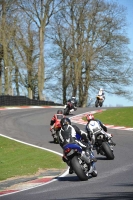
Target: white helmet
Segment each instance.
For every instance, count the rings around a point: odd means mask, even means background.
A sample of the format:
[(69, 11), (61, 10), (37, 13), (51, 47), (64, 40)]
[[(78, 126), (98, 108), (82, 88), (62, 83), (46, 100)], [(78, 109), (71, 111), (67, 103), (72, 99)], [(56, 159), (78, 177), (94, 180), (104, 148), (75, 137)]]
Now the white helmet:
[(103, 91), (103, 88), (100, 88), (100, 91)]

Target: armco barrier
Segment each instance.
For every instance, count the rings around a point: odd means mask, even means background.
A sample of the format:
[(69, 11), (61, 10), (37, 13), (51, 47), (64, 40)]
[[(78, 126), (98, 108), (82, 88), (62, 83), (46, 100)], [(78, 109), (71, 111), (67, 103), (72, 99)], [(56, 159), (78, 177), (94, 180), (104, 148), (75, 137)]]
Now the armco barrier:
[(46, 101), (40, 100), (30, 99), (24, 96), (15, 96), (5, 95), (1, 95), (0, 98), (0, 106), (14, 106), (19, 105), (17, 106), (28, 105), (63, 105), (61, 104), (55, 103), (52, 101)]

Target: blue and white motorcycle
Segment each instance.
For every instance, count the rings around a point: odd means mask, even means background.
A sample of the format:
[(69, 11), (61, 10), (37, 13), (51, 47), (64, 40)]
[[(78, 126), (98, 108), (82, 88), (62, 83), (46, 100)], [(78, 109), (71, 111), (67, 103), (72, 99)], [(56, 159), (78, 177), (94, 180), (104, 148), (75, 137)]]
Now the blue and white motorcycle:
[(95, 163), (91, 161), (91, 155), (85, 155), (87, 154), (83, 151), (81, 146), (80, 146), (76, 143), (68, 143), (63, 147), (64, 149), (64, 154), (68, 160), (69, 165), (71, 166), (73, 170), (81, 181), (85, 181), (88, 180), (90, 174), (92, 177), (96, 177), (97, 175), (96, 166), (95, 168)]

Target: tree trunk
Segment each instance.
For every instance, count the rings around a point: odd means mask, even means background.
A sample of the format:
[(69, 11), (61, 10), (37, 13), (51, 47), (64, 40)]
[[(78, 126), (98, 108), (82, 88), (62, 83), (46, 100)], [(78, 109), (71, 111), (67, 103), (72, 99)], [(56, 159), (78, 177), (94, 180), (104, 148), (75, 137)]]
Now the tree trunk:
[(2, 41), (3, 51), (4, 67), (4, 78), (5, 82), (4, 89), (4, 93), (5, 95), (9, 94), (9, 72), (8, 74), (9, 70), (8, 60), (7, 51), (7, 46), (6, 31), (6, 4), (4, 0), (2, 3)]

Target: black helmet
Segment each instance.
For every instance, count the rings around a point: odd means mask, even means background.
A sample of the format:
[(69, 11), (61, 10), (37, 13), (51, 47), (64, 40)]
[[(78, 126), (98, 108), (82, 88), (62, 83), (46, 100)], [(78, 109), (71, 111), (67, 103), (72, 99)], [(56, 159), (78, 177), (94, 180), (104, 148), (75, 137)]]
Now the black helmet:
[(62, 110), (58, 110), (57, 113), (58, 114), (63, 114), (63, 111)]
[(60, 122), (61, 126), (62, 127), (66, 125), (71, 125), (71, 122), (69, 118), (62, 118)]

